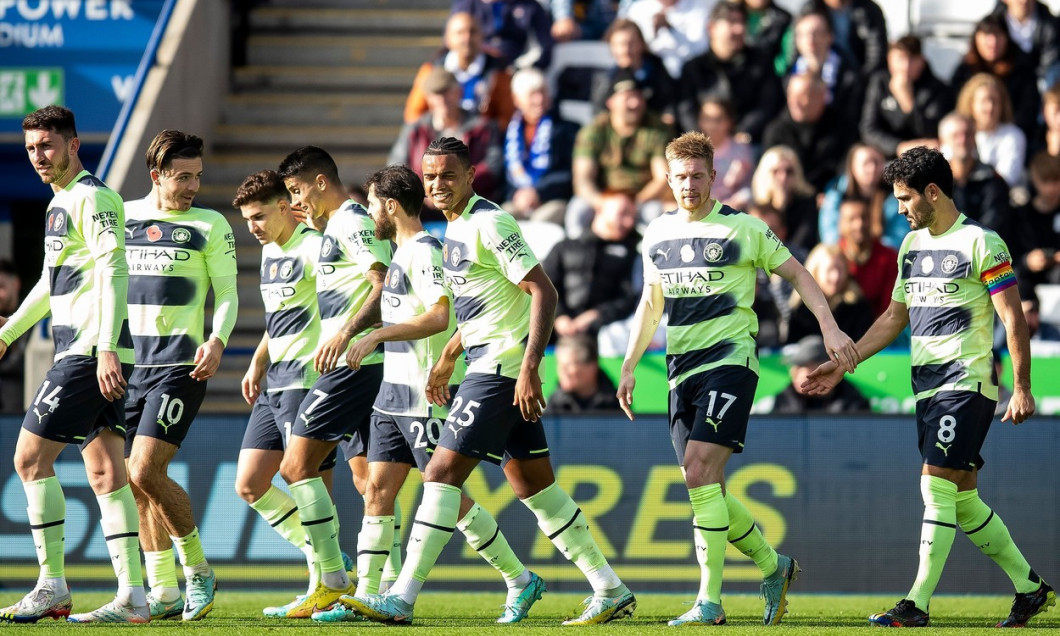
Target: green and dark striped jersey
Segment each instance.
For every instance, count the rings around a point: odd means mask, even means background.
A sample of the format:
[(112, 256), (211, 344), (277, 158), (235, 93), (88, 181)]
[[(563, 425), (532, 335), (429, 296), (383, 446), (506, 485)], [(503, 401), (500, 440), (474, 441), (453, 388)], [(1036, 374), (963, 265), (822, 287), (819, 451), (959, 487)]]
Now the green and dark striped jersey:
[(656, 284), (661, 286), (665, 301), (668, 376), (671, 389), (692, 375), (720, 366), (732, 365), (750, 368), (757, 373), (758, 363), (754, 338), (758, 331), (758, 320), (752, 309), (756, 284), (756, 267), (771, 272), (791, 257), (788, 250), (763, 221), (716, 202), (712, 210), (700, 221), (688, 222), (676, 211), (666, 213), (652, 222), (646, 231), (642, 245), (645, 285)]
[(996, 401), (998, 392), (991, 351), (993, 339), (994, 312), (990, 297), (1016, 284), (1008, 247), (995, 232), (960, 214), (954, 224), (942, 234), (933, 237), (927, 228), (909, 232), (902, 244), (898, 255), (899, 273), (892, 296), (893, 300), (907, 305), (912, 339), (911, 345), (912, 387), (916, 400), (929, 397), (940, 391), (975, 391)]
[(266, 377), (268, 392), (311, 388), (319, 375), (314, 368), (313, 362), (321, 331), (321, 324), (316, 292), (317, 264), (322, 242), (321, 234), (300, 223), (284, 245), (270, 243), (262, 247), (260, 291), (264, 302), (270, 364)]
[[(130, 323), (135, 347), (137, 366), (192, 365), (197, 348), (204, 343), (205, 301), (213, 279), (237, 276), (237, 268), (234, 237), (228, 221), (217, 211), (193, 206), (188, 211), (159, 211), (149, 198), (126, 202), (125, 235), (130, 276), (128, 299)], [(227, 332), (221, 338), (227, 342)]]
[(18, 310), (0, 330), (0, 340), (9, 345), (50, 312), (56, 361), (70, 355), (95, 356), (98, 351), (115, 351), (122, 363), (132, 363), (134, 358), (125, 302), (128, 275), (122, 229), (125, 214), (121, 197), (84, 169), (66, 187), (54, 194), (47, 210), (44, 247), (44, 265), (41, 279), (30, 292)]
[(494, 203), (476, 195), (472, 197), (461, 216), (448, 223), (443, 249), (445, 279), (453, 293), (455, 315), (466, 354), (468, 373), (498, 374), (510, 378), (518, 378), (529, 334), (530, 298), (518, 285), (538, 261), (524, 239), (514, 218)]
[[(319, 308), (321, 317), (321, 344), (335, 336), (346, 322), (359, 312), (373, 287), (366, 275), (375, 263), (388, 267), (390, 263), (390, 244), (375, 239), (375, 225), (365, 208), (349, 199), (343, 206), (330, 217), (324, 232), (318, 264), (317, 287)], [(383, 355), (381, 350), (364, 357), (361, 365), (382, 363)], [(370, 327), (350, 339), (351, 345), (374, 329)]]

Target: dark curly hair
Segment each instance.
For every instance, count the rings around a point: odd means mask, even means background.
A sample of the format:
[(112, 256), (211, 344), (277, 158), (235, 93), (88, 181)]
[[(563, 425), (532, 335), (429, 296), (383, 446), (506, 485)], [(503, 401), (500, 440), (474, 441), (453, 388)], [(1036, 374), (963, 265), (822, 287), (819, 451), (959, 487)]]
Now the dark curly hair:
[(898, 183), (916, 191), (922, 194), (929, 184), (933, 183), (949, 198), (953, 198), (953, 174), (949, 164), (940, 151), (923, 146), (917, 146), (906, 151), (886, 167), (883, 177), (888, 186)]
[(457, 157), (461, 164), (466, 169), (471, 166), (469, 147), (460, 140), (452, 137), (442, 137), (430, 143), (424, 155), (434, 155), (438, 156), (451, 155)]

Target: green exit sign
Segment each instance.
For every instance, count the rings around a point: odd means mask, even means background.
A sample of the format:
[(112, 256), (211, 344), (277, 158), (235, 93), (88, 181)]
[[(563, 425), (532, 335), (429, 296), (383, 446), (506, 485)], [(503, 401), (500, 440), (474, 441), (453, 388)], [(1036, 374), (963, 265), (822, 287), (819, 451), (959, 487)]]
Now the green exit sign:
[(20, 118), (40, 108), (54, 104), (62, 104), (64, 97), (64, 77), (62, 68), (0, 68), (0, 117)]

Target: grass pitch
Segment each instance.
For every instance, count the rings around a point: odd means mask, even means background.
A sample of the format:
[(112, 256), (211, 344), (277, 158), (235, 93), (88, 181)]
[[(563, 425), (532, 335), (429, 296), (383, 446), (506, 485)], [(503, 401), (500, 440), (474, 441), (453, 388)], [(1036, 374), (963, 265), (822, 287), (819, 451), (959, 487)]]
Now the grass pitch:
[[(598, 634), (635, 634), (668, 632), (666, 621), (686, 611), (695, 592), (684, 595), (638, 593), (638, 608), (633, 618), (590, 628), (560, 627), (561, 619), (577, 614), (583, 595), (549, 593), (536, 604), (526, 622), (511, 626), (495, 626), (492, 621), (499, 616), (504, 599), (503, 593), (427, 593), (417, 602), (415, 624), (405, 629), (419, 633), (463, 636), (485, 634), (560, 634), (586, 629)], [(214, 611), (201, 623), (157, 622), (148, 626), (80, 625), (58, 623), (49, 619), (34, 625), (1, 625), (3, 633), (37, 632), (55, 634), (70, 634), (91, 631), (100, 634), (119, 629), (171, 633), (213, 634), (231, 636), (246, 634), (275, 634), (283, 636), (324, 633), (329, 630), (367, 634), (379, 630), (398, 628), (362, 623), (316, 624), (306, 620), (282, 620), (262, 618), (261, 607), (284, 603), (294, 595), (280, 592), (228, 592), (221, 590)], [(866, 620), (868, 614), (892, 607), (898, 596), (829, 595), (797, 594), (789, 595), (789, 613), (776, 631), (791, 636), (803, 634), (836, 634), (871, 629)], [(1008, 614), (1012, 596), (940, 596), (932, 602), (932, 634), (959, 635), (998, 633), (993, 628), (997, 621)], [(731, 594), (723, 598), (729, 624), (719, 629), (731, 635), (761, 633), (762, 600), (753, 595)], [(1030, 622), (1034, 632), (1055, 634), (1060, 625), (1060, 610), (1053, 608)], [(111, 599), (111, 593), (75, 593), (75, 611), (87, 611)], [(0, 591), (0, 606), (10, 605), (20, 597), (20, 592)]]

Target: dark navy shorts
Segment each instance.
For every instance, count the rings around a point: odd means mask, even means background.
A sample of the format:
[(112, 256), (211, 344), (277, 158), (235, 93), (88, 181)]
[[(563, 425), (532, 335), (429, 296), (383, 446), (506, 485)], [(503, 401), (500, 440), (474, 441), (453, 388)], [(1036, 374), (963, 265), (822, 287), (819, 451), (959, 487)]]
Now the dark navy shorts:
[[(305, 389), (291, 389), (282, 391), (261, 394), (255, 402), (241, 445), (241, 449), (256, 449), (283, 452), (286, 448), (300, 405), (309, 391)], [(336, 451), (332, 450), (320, 467), (320, 471), (332, 469), (336, 464)]]
[[(56, 442), (77, 444), (82, 449), (104, 429), (108, 428), (125, 436), (125, 405), (121, 399), (109, 403), (101, 394), (97, 377), (98, 360), (94, 356), (70, 355), (59, 360), (48, 372), (23, 420), (23, 428), (43, 438)], [(123, 377), (127, 380), (133, 372), (133, 364), (121, 364)]]
[(727, 365), (707, 370), (687, 378), (670, 392), (669, 411), (671, 440), (680, 466), (684, 464), (685, 450), (689, 441), (699, 441), (732, 448), (734, 453), (742, 453), (750, 413), (759, 376), (749, 368)]
[(347, 462), (356, 456), (366, 454), (368, 447), (370, 423), (373, 407), (383, 377), (383, 364), (364, 365), (357, 371), (342, 366), (320, 377), (303, 400), (298, 410), (298, 416), (292, 428), (292, 434), (300, 437), (329, 442), (338, 442)]
[(500, 465), (510, 459), (531, 459), (549, 456), (549, 449), (541, 420), (530, 422), (523, 419), (518, 405), (513, 405), (516, 380), (502, 376), (473, 373), (467, 375), (457, 391), (439, 437), (438, 445), (466, 456), (476, 458)]
[(179, 447), (185, 438), (205, 398), (207, 383), (193, 378), (189, 375), (195, 366), (189, 365), (175, 365), (160, 367), (136, 367), (128, 384), (125, 404), (127, 432), (125, 454), (129, 458), (135, 436), (139, 435), (156, 438)]
[(434, 417), (399, 416), (375, 411), (371, 419), (370, 439), (368, 457), (368, 462), (384, 462), (414, 464), (420, 471), (424, 470), (438, 442), (443, 424), (441, 419)]
[(984, 461), (980, 453), (994, 417), (996, 402), (975, 391), (944, 391), (918, 401), (916, 405), (918, 444), (925, 464), (937, 467), (970, 471), (983, 466)]

